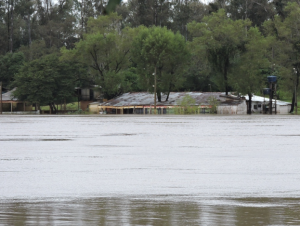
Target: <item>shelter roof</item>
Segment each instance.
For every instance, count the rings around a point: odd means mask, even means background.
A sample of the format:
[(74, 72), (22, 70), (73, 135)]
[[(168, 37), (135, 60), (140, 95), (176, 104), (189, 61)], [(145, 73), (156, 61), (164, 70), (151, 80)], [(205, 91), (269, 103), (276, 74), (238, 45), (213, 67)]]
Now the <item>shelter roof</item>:
[[(261, 96), (259, 96), (253, 95), (251, 99), (253, 103), (254, 102), (269, 102), (269, 98), (265, 98)], [(279, 105), (292, 105), (290, 104), (292, 103), (283, 101), (279, 100), (276, 100), (276, 104)], [(245, 98), (248, 102), (249, 99), (248, 94), (247, 96), (246, 94)], [(271, 101), (275, 103), (275, 99), (271, 99), (273, 100)]]
[[(162, 94), (161, 98), (162, 102), (157, 102), (157, 106), (166, 106), (179, 105), (180, 101), (184, 98), (185, 95), (190, 95), (195, 101), (195, 105), (209, 105), (210, 98), (214, 98), (222, 105), (238, 105), (244, 101), (240, 98), (229, 96), (225, 96), (224, 93), (218, 92), (205, 92), (207, 93), (199, 92), (171, 92), (169, 96), (168, 101), (166, 101), (167, 95)], [(106, 106), (111, 106), (120, 107), (125, 106), (154, 105), (154, 94), (146, 92), (135, 92), (131, 93), (126, 93), (120, 96), (110, 100), (99, 105)]]
[(7, 92), (2, 94), (2, 101), (18, 101), (18, 99), (13, 96), (13, 92), (17, 89), (15, 88)]

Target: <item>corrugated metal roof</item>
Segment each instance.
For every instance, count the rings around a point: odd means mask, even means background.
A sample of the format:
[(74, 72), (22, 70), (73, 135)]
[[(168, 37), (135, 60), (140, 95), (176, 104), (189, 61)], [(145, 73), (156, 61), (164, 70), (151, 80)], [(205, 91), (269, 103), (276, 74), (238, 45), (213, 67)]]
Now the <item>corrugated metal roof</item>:
[[(176, 105), (180, 102), (185, 95), (189, 95), (195, 99), (196, 105), (209, 105), (209, 98), (213, 97), (219, 101), (221, 105), (238, 105), (244, 101), (241, 99), (235, 98), (231, 98), (224, 96), (224, 93), (220, 92), (205, 92), (207, 93), (199, 92), (171, 92), (168, 101), (165, 101), (167, 96), (163, 93), (161, 98), (162, 102), (157, 102), (157, 106), (161, 105), (165, 106)], [(113, 106), (117, 107), (126, 106), (133, 106), (154, 105), (154, 94), (146, 92), (134, 92), (132, 93), (126, 93), (120, 96), (110, 100), (99, 105), (106, 106)]]

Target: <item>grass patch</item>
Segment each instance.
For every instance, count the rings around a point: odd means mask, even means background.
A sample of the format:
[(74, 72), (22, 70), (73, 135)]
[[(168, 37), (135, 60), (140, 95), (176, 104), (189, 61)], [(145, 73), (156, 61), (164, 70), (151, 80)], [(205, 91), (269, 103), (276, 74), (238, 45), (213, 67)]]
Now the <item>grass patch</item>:
[[(78, 110), (79, 106), (78, 108), (78, 102), (70, 102), (72, 103), (68, 103), (66, 104), (66, 108), (67, 112), (69, 110)], [(41, 110), (47, 111), (51, 110), (50, 109), (49, 105), (45, 105), (47, 106), (43, 106), (39, 107), (41, 108)], [(64, 110), (64, 105), (60, 105), (59, 103), (58, 108), (58, 110)], [(57, 108), (57, 105), (56, 106)]]

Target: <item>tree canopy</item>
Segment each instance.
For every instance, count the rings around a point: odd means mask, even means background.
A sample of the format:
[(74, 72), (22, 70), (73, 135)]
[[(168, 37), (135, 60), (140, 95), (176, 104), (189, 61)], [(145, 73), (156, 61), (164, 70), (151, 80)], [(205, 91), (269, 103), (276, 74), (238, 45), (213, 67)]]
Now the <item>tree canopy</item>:
[[(227, 93), (234, 91), (249, 95), (253, 93), (260, 94), (262, 86), (266, 86), (266, 77), (271, 74), (278, 76), (279, 98), (292, 99), (294, 105), (299, 84), (300, 23), (299, 25), (300, 5), (299, 0), (276, 0), (272, 1), (262, 0), (214, 0), (207, 4), (199, 0), (173, 1), (159, 0), (130, 0), (126, 2), (95, 0), (66, 0), (62, 1), (40, 0), (9, 0), (0, 2), (0, 79), (7, 89), (19, 85), (18, 97), (28, 101), (43, 104), (59, 103), (63, 97), (67, 99), (73, 95), (75, 87), (97, 85), (105, 98), (112, 98), (125, 92), (138, 91), (146, 91), (153, 92), (154, 79), (153, 72), (157, 77), (157, 98), (161, 102), (161, 93), (168, 94), (172, 91), (218, 91)], [(59, 86), (48, 86), (49, 81), (67, 81), (73, 88), (63, 86), (68, 94), (61, 94)], [(45, 96), (34, 99), (37, 87), (44, 84)], [(48, 90), (52, 87), (54, 91), (50, 94)]]
[(49, 105), (52, 111), (52, 112), (56, 112), (55, 103), (62, 103), (66, 99), (71, 99), (73, 96), (74, 88), (78, 82), (78, 79), (81, 65), (68, 62), (59, 61), (59, 58), (57, 54), (51, 54), (38, 59), (27, 63), (20, 69), (19, 73), (15, 76), (15, 80), (13, 84), (17, 88), (13, 95), (17, 96), (21, 100), (26, 101), (40, 105)]
[(205, 49), (205, 53), (208, 60), (213, 68), (214, 72), (220, 75), (220, 76), (216, 78), (216, 82), (221, 90), (223, 87), (227, 95), (230, 89), (228, 81), (229, 70), (231, 69), (234, 58), (238, 53), (243, 46), (245, 41), (247, 37), (247, 28), (252, 23), (248, 20), (233, 20), (227, 17), (225, 10), (221, 9), (216, 13), (212, 13), (212, 15), (204, 17), (203, 22), (199, 23), (193, 22), (188, 25), (188, 28), (194, 38), (192, 42), (195, 42), (197, 46), (196, 48)]
[(141, 81), (143, 86), (149, 91), (153, 91), (151, 87), (154, 85), (154, 78), (153, 73), (157, 74), (157, 90), (158, 101), (161, 101), (161, 92), (169, 94), (172, 89), (179, 87), (182, 82), (182, 74), (187, 62), (189, 55), (184, 38), (178, 33), (175, 34), (166, 28), (157, 27), (145, 28), (147, 27), (142, 27), (134, 41), (131, 50), (132, 60), (137, 66), (139, 73), (142, 77)]

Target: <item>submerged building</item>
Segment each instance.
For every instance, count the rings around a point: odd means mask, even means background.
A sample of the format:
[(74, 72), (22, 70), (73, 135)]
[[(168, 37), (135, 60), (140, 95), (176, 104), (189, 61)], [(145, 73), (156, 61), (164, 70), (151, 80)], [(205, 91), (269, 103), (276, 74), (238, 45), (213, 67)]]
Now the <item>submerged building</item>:
[[(252, 113), (263, 113), (261, 114), (269, 113), (269, 98), (262, 97), (260, 96), (252, 95), (251, 102), (252, 108)], [(291, 110), (292, 105), (291, 103), (279, 100), (276, 100), (272, 99), (272, 113), (274, 114), (276, 110), (277, 115), (278, 114), (288, 114)], [(248, 102), (249, 98), (248, 96), (249, 95), (245, 96), (246, 101)]]
[[(209, 113), (212, 109), (216, 109), (218, 114), (247, 114), (247, 109), (246, 102), (245, 98), (240, 97), (228, 96), (221, 92), (170, 92), (168, 99), (166, 95), (162, 94), (161, 98), (161, 102), (156, 101), (157, 114), (174, 114), (176, 109), (181, 108), (181, 102), (186, 95), (194, 99), (194, 103), (193, 106), (195, 110), (195, 113)], [(126, 93), (120, 96), (102, 103), (98, 102), (94, 102), (89, 104), (89, 111), (96, 113), (115, 114), (154, 114), (154, 94), (146, 92), (134, 92), (132, 93)]]
[(29, 113), (33, 113), (32, 109), (32, 105), (26, 102), (18, 100), (15, 96), (14, 98), (13, 92), (14, 92), (16, 88), (13, 89), (2, 94), (2, 108), (3, 114), (7, 113), (12, 114), (18, 114)]

